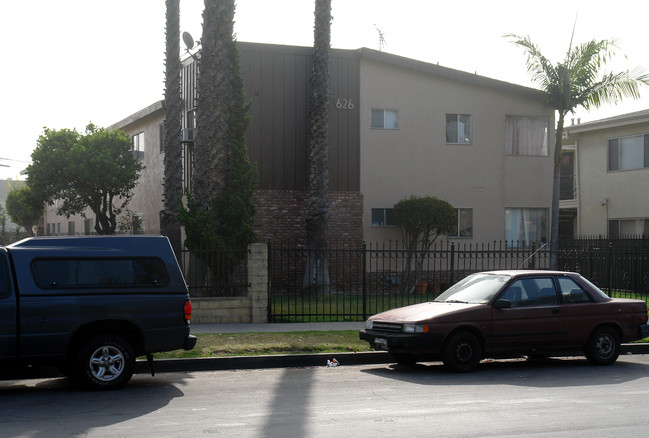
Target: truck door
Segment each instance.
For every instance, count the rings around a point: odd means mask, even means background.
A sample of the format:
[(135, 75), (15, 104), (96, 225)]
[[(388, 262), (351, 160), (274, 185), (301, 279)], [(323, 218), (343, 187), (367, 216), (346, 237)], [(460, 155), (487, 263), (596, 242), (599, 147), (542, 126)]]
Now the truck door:
[(0, 250), (0, 359), (16, 357), (17, 351), (16, 346), (17, 344), (17, 321), (16, 298), (9, 275), (7, 255), (4, 250)]

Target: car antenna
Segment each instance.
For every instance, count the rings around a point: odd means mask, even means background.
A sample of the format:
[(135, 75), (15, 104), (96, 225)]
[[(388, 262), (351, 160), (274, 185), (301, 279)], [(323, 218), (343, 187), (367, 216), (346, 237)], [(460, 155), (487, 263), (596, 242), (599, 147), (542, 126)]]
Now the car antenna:
[(547, 245), (547, 242), (542, 245), (535, 251), (531, 254), (522, 262), (521, 263), (516, 270), (516, 271), (520, 270), (522, 266), (526, 263), (541, 250), (541, 249)]

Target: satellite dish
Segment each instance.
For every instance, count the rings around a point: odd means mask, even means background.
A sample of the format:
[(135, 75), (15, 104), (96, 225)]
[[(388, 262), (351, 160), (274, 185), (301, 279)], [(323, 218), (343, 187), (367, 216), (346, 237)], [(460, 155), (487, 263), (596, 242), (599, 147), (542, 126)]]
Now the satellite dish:
[(193, 37), (187, 32), (183, 32), (182, 34), (182, 38), (187, 48), (187, 50), (191, 50), (194, 47), (195, 43)]

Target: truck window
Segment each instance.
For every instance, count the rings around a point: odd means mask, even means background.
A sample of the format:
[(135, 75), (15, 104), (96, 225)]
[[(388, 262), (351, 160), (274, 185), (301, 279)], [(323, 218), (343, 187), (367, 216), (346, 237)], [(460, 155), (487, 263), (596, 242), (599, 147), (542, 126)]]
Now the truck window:
[(165, 286), (169, 280), (164, 263), (157, 258), (53, 258), (51, 259), (35, 259), (32, 264), (32, 270), (36, 284), (43, 289), (80, 288), (102, 288), (119, 286), (124, 287), (150, 287)]

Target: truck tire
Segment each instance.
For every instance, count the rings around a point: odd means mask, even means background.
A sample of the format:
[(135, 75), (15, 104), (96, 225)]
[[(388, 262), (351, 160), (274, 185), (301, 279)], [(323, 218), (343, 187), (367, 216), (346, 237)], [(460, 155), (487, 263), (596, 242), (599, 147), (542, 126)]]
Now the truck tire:
[(134, 372), (135, 362), (135, 356), (134, 349), (128, 341), (120, 336), (109, 334), (102, 334), (89, 339), (79, 350), (75, 362), (76, 374), (83, 384), (92, 389), (111, 390), (120, 388), (127, 384)]

